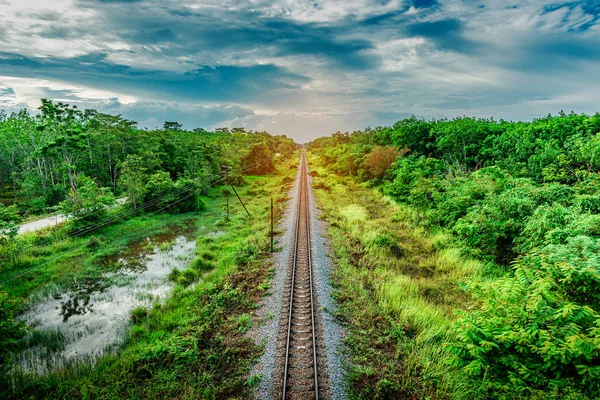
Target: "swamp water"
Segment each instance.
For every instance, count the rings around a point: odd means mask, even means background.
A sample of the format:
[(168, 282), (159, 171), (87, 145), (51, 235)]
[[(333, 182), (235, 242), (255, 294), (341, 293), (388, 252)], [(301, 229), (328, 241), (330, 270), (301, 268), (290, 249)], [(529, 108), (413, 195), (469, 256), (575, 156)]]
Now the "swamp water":
[(19, 355), (16, 367), (26, 371), (42, 373), (84, 360), (93, 361), (96, 357), (116, 349), (123, 341), (125, 332), (130, 323), (131, 310), (139, 306), (148, 307), (158, 301), (164, 300), (172, 288), (172, 284), (167, 280), (167, 276), (174, 268), (185, 269), (193, 258), (196, 245), (195, 241), (186, 235), (176, 236), (172, 234), (147, 238), (131, 244), (128, 249), (118, 255), (104, 258), (102, 262), (111, 265), (113, 270), (117, 266), (117, 271), (104, 274), (100, 277), (76, 282), (66, 292), (60, 293), (50, 290), (44, 295), (32, 300), (32, 307), (20, 317), (34, 328), (31, 334), (29, 348)]

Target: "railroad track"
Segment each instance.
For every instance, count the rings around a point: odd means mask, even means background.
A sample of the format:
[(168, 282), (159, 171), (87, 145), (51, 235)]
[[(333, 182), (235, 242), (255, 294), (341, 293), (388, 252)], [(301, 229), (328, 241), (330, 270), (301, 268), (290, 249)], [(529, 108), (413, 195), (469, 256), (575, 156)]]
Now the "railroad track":
[(278, 394), (284, 399), (315, 399), (324, 398), (326, 393), (326, 371), (320, 371), (319, 364), (326, 366), (320, 355), (320, 329), (313, 286), (313, 272), (311, 256), (310, 219), (310, 212), (307, 175), (306, 157), (303, 152), (301, 160), (299, 198), (297, 212), (292, 256), (288, 270), (288, 278), (280, 322), (280, 332), (278, 336), (281, 346), (282, 377)]

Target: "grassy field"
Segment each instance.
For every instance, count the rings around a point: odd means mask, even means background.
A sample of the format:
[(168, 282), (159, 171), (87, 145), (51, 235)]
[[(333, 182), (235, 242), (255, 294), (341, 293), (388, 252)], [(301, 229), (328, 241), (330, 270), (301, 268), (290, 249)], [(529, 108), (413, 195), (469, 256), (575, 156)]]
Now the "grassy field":
[[(93, 237), (71, 238), (55, 233), (48, 237), (32, 234), (23, 239), (33, 244), (33, 249), (23, 256), (19, 269), (41, 264), (33, 273), (11, 282), (4, 287), (11, 297), (26, 298), (52, 284), (67, 287), (72, 280), (101, 275), (107, 271), (106, 266), (98, 261), (125, 250), (128, 245), (142, 238), (166, 233), (174, 229), (191, 229), (197, 237), (196, 258), (187, 269), (174, 272), (168, 277), (177, 283), (171, 295), (164, 304), (157, 303), (150, 309), (135, 309), (132, 314), (132, 324), (122, 348), (115, 354), (106, 355), (92, 363), (79, 363), (44, 375), (18, 374), (3, 377), (2, 390), (5, 398), (242, 398), (250, 396), (252, 387), (260, 377), (247, 378), (250, 367), (262, 350), (243, 335), (252, 325), (252, 314), (260, 297), (266, 292), (271, 271), (269, 261), (269, 198), (274, 197), (278, 217), (287, 199), (287, 192), (295, 179), (297, 157), (281, 162), (273, 175), (247, 177), (248, 184), (237, 189), (251, 215), (247, 216), (235, 197), (230, 195), (230, 220), (225, 220), (223, 187), (211, 189), (205, 199), (206, 209), (201, 212), (178, 215), (162, 214), (146, 217), (140, 216), (126, 222), (128, 228), (121, 230), (124, 224), (108, 227), (94, 233)], [(19, 271), (0, 271), (0, 279), (6, 279)]]
[(461, 285), (486, 279), (495, 279), (489, 270), (484, 277), (484, 268), (479, 262), (462, 256), (461, 251), (453, 246), (449, 237), (442, 232), (432, 234), (419, 227), (417, 213), (413, 210), (396, 204), (376, 191), (356, 182), (351, 178), (341, 177), (328, 171), (318, 156), (309, 153), (308, 160), (314, 179), (315, 194), (329, 227), (329, 234), (337, 265), (333, 276), (336, 298), (339, 304), (338, 317), (346, 327), (348, 334), (345, 343), (349, 358), (347, 381), (349, 397), (358, 399), (377, 398), (460, 398), (469, 399), (478, 397), (477, 389), (462, 378), (460, 372), (449, 364), (450, 358), (445, 346), (452, 338), (452, 323), (457, 309), (468, 309), (474, 302)]

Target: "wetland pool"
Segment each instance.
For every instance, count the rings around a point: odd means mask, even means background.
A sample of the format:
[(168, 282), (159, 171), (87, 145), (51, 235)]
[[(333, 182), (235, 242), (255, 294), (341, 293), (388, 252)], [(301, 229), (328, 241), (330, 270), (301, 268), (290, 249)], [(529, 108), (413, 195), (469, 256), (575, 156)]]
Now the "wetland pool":
[(19, 354), (15, 367), (25, 372), (43, 373), (85, 360), (92, 361), (99, 356), (117, 349), (124, 339), (126, 330), (130, 324), (131, 311), (137, 307), (148, 307), (165, 299), (173, 287), (166, 277), (174, 268), (185, 269), (194, 257), (196, 241), (187, 234), (169, 234), (146, 238), (130, 244), (126, 250), (117, 255), (103, 258), (101, 262), (110, 265), (112, 271), (97, 277), (74, 282), (67, 290), (51, 287), (31, 300), (31, 307), (19, 317), (34, 328), (30, 334), (28, 349)]

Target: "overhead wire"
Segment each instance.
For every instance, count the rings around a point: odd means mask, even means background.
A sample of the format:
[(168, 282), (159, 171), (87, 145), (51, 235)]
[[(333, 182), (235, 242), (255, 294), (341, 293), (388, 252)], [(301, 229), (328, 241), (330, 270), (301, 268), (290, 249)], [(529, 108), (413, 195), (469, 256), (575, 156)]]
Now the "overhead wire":
[[(21, 277), (35, 270), (56, 260), (73, 253), (78, 250), (88, 245), (87, 244), (83, 244), (64, 254), (55, 257), (43, 263), (30, 268), (0, 282), (0, 286), (5, 284)], [(145, 216), (150, 216), (155, 214), (163, 210), (189, 198), (195, 194), (195, 191), (191, 191), (193, 192), (184, 197), (163, 207), (148, 214)], [(245, 169), (241, 170), (240, 173), (248, 172), (249, 170), (257, 168), (269, 162), (269, 160), (265, 160), (265, 161), (259, 164), (254, 165)], [(126, 225), (106, 235), (106, 237), (110, 237), (117, 233), (122, 231), (129, 226), (126, 223)], [(222, 177), (223, 178), (214, 181), (206, 187), (208, 188), (214, 186), (227, 178)]]

